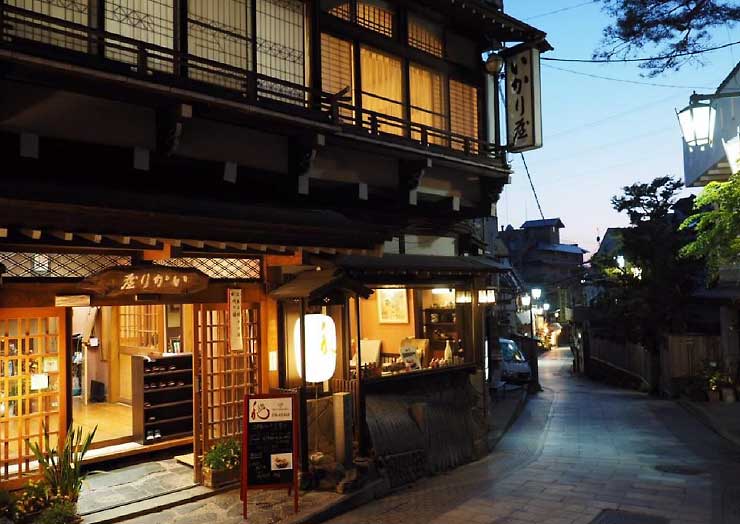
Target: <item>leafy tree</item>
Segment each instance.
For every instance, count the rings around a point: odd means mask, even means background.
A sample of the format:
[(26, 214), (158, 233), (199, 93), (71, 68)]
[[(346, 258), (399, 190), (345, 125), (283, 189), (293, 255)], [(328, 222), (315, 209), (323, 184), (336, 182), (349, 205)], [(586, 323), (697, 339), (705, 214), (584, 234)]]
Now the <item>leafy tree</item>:
[(614, 256), (598, 258), (592, 261), (592, 268), (598, 275), (603, 292), (594, 305), (598, 317), (603, 318), (602, 329), (608, 330), (610, 336), (641, 344), (653, 354), (653, 386), (658, 385), (660, 340), (663, 333), (684, 331), (687, 321), (687, 300), (695, 286), (696, 262), (679, 256), (679, 252), (691, 239), (689, 232), (678, 230), (681, 220), (674, 210), (677, 194), (682, 187), (682, 183), (670, 177), (659, 177), (649, 183), (637, 183), (623, 188), (623, 193), (612, 198), (613, 209), (627, 214), (631, 227), (622, 229), (621, 265)]
[(694, 207), (697, 213), (687, 218), (681, 226), (681, 230), (691, 230), (696, 234), (695, 239), (690, 243), (682, 248), (681, 255), (691, 258), (705, 258), (711, 278), (716, 278), (721, 267), (740, 264), (740, 174), (736, 174), (724, 183), (715, 182), (708, 184), (696, 200)]
[(659, 56), (659, 59), (643, 62), (640, 66), (648, 71), (650, 77), (669, 70), (676, 70), (690, 61), (701, 61), (701, 53), (713, 45), (711, 34), (712, 30), (724, 25), (731, 26), (740, 21), (740, 6), (736, 0), (602, 0), (606, 11), (613, 19), (613, 24), (604, 29), (601, 46), (594, 54), (594, 58), (609, 59), (633, 58), (637, 53), (646, 53)]

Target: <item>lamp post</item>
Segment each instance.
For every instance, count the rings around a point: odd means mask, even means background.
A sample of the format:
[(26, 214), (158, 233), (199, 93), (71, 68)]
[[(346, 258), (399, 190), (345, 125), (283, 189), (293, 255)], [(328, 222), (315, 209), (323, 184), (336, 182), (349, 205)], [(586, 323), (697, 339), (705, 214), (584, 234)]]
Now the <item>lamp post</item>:
[(538, 288), (533, 288), (529, 294), (522, 296), (521, 301), (523, 306), (529, 307), (530, 319), (530, 335), (531, 333), (528, 355), (528, 360), (531, 372), (531, 378), (529, 388), (529, 393), (536, 393), (542, 390), (539, 382), (538, 363), (538, 356), (537, 345), (535, 341), (535, 329), (533, 309), (535, 300), (541, 298), (542, 290)]

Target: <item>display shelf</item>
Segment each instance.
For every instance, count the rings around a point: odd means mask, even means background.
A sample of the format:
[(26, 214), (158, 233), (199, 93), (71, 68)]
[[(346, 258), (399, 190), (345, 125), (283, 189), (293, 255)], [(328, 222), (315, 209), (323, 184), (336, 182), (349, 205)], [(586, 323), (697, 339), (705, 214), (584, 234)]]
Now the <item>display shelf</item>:
[[(132, 360), (133, 421), (134, 437), (140, 444), (153, 445), (168, 440), (192, 435), (193, 427), (193, 413), (192, 354), (177, 354), (155, 359), (135, 355)], [(145, 384), (157, 383), (159, 378), (163, 383), (174, 376), (178, 376), (186, 384), (143, 389)], [(174, 365), (176, 369), (168, 369), (160, 371), (145, 371), (159, 365), (169, 368)], [(159, 418), (161, 410), (167, 408), (167, 418)], [(158, 417), (153, 421), (147, 420), (152, 416)], [(156, 434), (160, 435), (155, 438), (147, 438)]]

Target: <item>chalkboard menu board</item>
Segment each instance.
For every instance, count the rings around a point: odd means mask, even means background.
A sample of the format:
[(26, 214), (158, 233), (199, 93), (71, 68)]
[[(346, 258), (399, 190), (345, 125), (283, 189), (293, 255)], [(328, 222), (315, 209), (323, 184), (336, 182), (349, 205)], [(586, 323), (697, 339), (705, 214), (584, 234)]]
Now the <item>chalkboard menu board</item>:
[(296, 441), (294, 400), (292, 396), (249, 396), (245, 404), (247, 408), (246, 419), (246, 453), (247, 459), (246, 482), (249, 487), (288, 485), (294, 483)]

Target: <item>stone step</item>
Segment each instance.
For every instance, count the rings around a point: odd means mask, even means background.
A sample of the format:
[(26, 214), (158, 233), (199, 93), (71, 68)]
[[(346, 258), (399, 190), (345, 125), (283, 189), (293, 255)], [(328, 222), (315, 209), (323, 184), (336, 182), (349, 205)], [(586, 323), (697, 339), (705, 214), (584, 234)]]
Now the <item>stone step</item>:
[(213, 489), (198, 485), (157, 496), (133, 502), (91, 513), (83, 516), (82, 524), (113, 524), (145, 515), (160, 512), (186, 503), (198, 501), (238, 487), (238, 484), (231, 484), (218, 489)]

